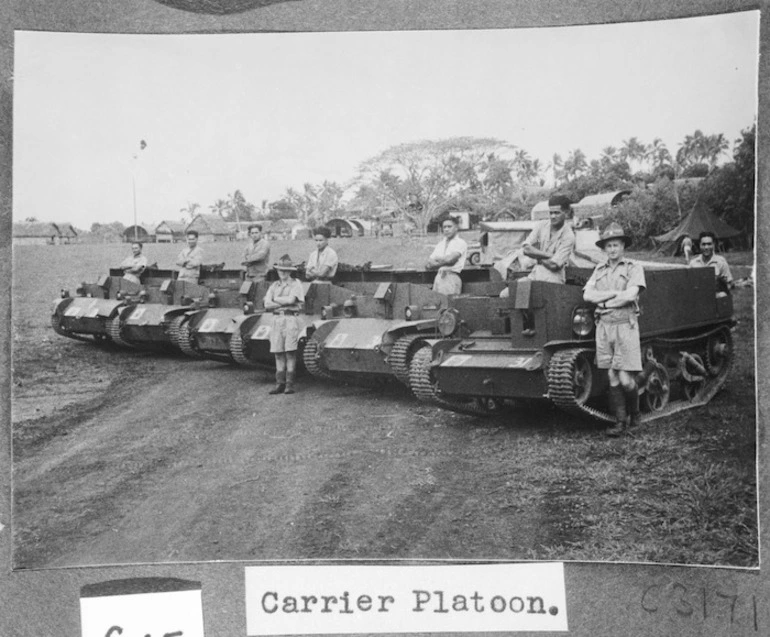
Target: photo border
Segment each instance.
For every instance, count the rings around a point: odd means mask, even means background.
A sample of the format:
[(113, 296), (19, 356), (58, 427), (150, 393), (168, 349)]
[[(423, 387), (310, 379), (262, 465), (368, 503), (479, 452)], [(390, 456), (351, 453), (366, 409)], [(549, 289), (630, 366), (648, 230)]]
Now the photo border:
[[(244, 567), (251, 562), (221, 562), (129, 565), (117, 567), (83, 567), (11, 572), (11, 316), (12, 224), (11, 211), (13, 30), (33, 30), (114, 33), (238, 33), (290, 31), (392, 30), (539, 27), (673, 19), (760, 9), (759, 101), (757, 126), (756, 305), (757, 449), (760, 528), (760, 560), (765, 551), (768, 505), (767, 481), (768, 449), (764, 425), (770, 397), (763, 379), (770, 370), (768, 338), (768, 298), (763, 291), (769, 275), (768, 251), (770, 220), (760, 212), (770, 192), (770, 172), (767, 168), (770, 127), (766, 121), (770, 88), (769, 1), (679, 0), (656, 4), (599, 0), (584, 4), (566, 0), (298, 0), (281, 2), (229, 15), (192, 13), (147, 0), (93, 3), (89, 0), (20, 0), (0, 5), (2, 31), (0, 53), (0, 262), (3, 275), (0, 287), (0, 321), (4, 327), (0, 341), (0, 417), (6, 443), (0, 446), (0, 556), (0, 635), (80, 635), (78, 597), (81, 587), (104, 581), (137, 577), (165, 577), (201, 581), (206, 635), (245, 635)], [(770, 633), (770, 585), (764, 571), (716, 567), (693, 567), (596, 563), (565, 563), (570, 633), (580, 635), (710, 634), (753, 635)], [(692, 600), (702, 597), (723, 601), (721, 605), (693, 609)], [(645, 592), (656, 591), (656, 604), (646, 603)], [(730, 610), (730, 598), (738, 595), (734, 614)], [(753, 606), (758, 614), (745, 612)]]

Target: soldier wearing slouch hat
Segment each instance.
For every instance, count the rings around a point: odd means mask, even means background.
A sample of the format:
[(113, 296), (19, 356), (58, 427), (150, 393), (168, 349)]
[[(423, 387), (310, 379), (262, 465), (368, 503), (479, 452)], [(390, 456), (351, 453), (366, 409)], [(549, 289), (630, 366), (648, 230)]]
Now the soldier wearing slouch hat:
[(274, 354), (276, 365), (276, 386), (268, 394), (295, 394), (294, 386), (296, 371), (296, 354), (298, 346), (300, 327), (298, 317), (304, 302), (304, 292), (301, 282), (291, 276), (291, 272), (296, 272), (297, 268), (287, 253), (281, 257), (274, 267), (279, 277), (268, 289), (264, 299), (265, 310), (273, 314), (273, 322), (270, 334), (270, 351)]
[(627, 413), (632, 427), (639, 424), (639, 398), (635, 374), (642, 371), (641, 348), (638, 321), (638, 296), (647, 287), (642, 266), (625, 256), (625, 249), (631, 245), (631, 239), (618, 223), (612, 223), (605, 229), (596, 245), (607, 254), (607, 261), (598, 265), (584, 288), (584, 300), (596, 304), (596, 361), (599, 369), (607, 369), (609, 380), (609, 400), (610, 410), (615, 416), (616, 424), (605, 433), (611, 436), (618, 436), (627, 429)]

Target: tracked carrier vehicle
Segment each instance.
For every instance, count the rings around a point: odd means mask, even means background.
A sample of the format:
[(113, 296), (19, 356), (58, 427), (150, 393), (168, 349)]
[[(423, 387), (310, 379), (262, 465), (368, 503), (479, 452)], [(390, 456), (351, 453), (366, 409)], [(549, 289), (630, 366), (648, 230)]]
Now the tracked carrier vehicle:
[[(362, 271), (337, 272), (336, 282), (352, 294), (345, 302), (324, 306), (320, 321), (307, 341), (303, 356), (304, 366), (315, 376), (336, 380), (386, 379), (397, 378), (408, 385), (411, 357), (424, 341), (436, 337), (439, 313), (448, 307), (449, 297), (432, 291), (431, 287), (436, 271), (415, 270), (373, 269)], [(490, 284), (490, 268), (473, 268), (462, 271), (463, 287), (467, 293), (477, 294), (499, 293), (503, 283)]]
[[(452, 306), (440, 314), (439, 325), (443, 338), (425, 342), (413, 356), (409, 371), (411, 389), (418, 398), (460, 411), (483, 414), (499, 410), (506, 399), (546, 399), (567, 412), (612, 422), (605, 399), (608, 382), (606, 370), (599, 370), (595, 363), (594, 305), (584, 302), (582, 289), (592, 270), (569, 267), (567, 285), (518, 279), (508, 282), (509, 298), (463, 296), (452, 299)], [(644, 264), (647, 288), (641, 295), (639, 323), (644, 369), (638, 379), (644, 421), (707, 403), (724, 383), (733, 358), (731, 328), (734, 324), (731, 296), (718, 293), (712, 268), (660, 267)], [(534, 333), (523, 326), (524, 309), (534, 317)]]
[[(192, 350), (212, 359), (236, 363), (247, 366), (274, 366), (274, 357), (270, 352), (269, 338), (274, 318), (273, 312), (264, 309), (263, 300), (271, 281), (256, 282), (245, 281), (241, 290), (241, 305), (238, 309), (222, 308), (202, 310), (191, 315), (188, 325), (189, 342)], [(303, 289), (305, 298), (304, 309), (298, 316), (300, 327), (300, 351), (304, 346), (308, 333), (312, 333), (314, 324), (328, 308), (340, 307), (352, 296), (352, 292), (327, 282), (303, 282)]]
[(112, 339), (120, 345), (148, 349), (177, 349), (191, 356), (197, 355), (191, 344), (189, 322), (196, 314), (224, 306), (239, 308), (247, 300), (241, 296), (242, 274), (241, 270), (228, 270), (219, 265), (203, 265), (200, 278), (196, 283), (177, 279), (174, 271), (146, 271), (142, 279), (143, 289), (139, 296), (133, 298), (127, 307), (121, 309), (118, 315), (119, 321), (112, 324)]
[(138, 298), (142, 291), (142, 285), (124, 279), (122, 269), (110, 269), (109, 274), (101, 277), (94, 283), (83, 282), (77, 288), (73, 297), (68, 290), (62, 290), (60, 299), (55, 301), (51, 320), (53, 329), (57, 334), (78, 340), (99, 342), (111, 342), (111, 331), (121, 309), (125, 308), (132, 298)]
[(142, 275), (138, 284), (123, 279), (121, 269), (111, 269), (108, 275), (91, 284), (83, 283), (72, 298), (66, 291), (54, 307), (52, 322), (54, 330), (61, 335), (82, 340), (108, 341), (124, 347), (189, 350), (189, 338), (186, 323), (192, 313), (203, 307), (215, 306), (223, 302), (229, 302), (240, 307), (242, 300), (234, 301), (230, 298), (234, 289), (236, 296), (240, 287), (240, 270), (223, 270), (220, 264), (201, 267), (201, 279), (197, 282), (181, 281), (176, 278), (177, 271), (150, 267)]

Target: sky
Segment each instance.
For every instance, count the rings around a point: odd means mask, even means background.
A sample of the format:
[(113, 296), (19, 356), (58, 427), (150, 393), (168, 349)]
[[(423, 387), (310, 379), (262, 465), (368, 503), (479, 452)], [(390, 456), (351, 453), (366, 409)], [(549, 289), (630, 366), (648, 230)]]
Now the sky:
[(301, 190), (303, 183), (350, 182), (360, 163), (399, 143), (464, 136), (497, 138), (523, 149), (546, 165), (555, 152), (564, 157), (578, 147), (591, 159), (634, 135), (645, 144), (661, 137), (673, 154), (685, 136), (700, 128), (705, 134), (723, 133), (732, 143), (757, 117), (758, 11), (691, 19), (561, 28), (301, 34), (140, 35), (15, 32), (13, 218), (71, 222), (80, 230), (109, 220), (153, 226), (163, 220), (182, 218), (180, 210), (195, 201), (202, 212), (237, 189), (254, 205), (280, 198), (288, 186)]

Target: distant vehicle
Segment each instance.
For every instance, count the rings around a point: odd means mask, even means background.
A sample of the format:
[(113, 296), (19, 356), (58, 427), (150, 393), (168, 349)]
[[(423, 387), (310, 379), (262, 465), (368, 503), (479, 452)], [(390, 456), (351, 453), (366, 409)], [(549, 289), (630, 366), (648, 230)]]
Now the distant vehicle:
[(469, 246), (467, 261), (470, 265), (490, 265), (506, 256), (521, 246), (528, 235), (538, 222), (527, 220), (525, 221), (496, 221), (482, 222), (478, 225), (482, 233), (479, 242)]

